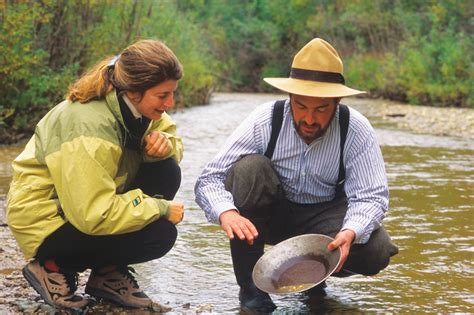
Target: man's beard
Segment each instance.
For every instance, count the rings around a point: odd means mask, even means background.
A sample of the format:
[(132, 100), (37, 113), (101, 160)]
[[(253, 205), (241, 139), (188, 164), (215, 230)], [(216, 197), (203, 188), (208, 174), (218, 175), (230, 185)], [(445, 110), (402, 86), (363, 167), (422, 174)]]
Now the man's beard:
[[(330, 124), (326, 125), (323, 129), (320, 124), (316, 123), (312, 125), (310, 125), (306, 124), (303, 120), (300, 120), (296, 126), (297, 131), (300, 136), (301, 137), (307, 142), (311, 142), (320, 137), (326, 132)], [(314, 128), (314, 131), (310, 133), (304, 132), (301, 127)]]

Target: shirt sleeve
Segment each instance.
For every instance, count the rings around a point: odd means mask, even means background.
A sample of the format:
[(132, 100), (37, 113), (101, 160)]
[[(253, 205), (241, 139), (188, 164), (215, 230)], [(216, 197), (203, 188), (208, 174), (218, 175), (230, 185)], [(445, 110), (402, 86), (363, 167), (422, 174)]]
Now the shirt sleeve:
[(388, 186), (382, 154), (373, 130), (368, 121), (364, 118), (357, 122), (356, 130), (352, 134), (351, 145), (347, 150), (345, 157), (346, 175), (345, 189), (348, 200), (348, 210), (343, 223), (343, 229), (351, 229), (356, 232), (356, 237), (354, 243), (363, 244), (368, 241), (372, 232), (380, 227), (382, 221), (388, 208)]
[(195, 184), (195, 191), (196, 201), (200, 207), (204, 210), (207, 219), (211, 222), (219, 224), (219, 215), (228, 210), (236, 209), (231, 193), (225, 189), (225, 180), (230, 169), (234, 163), (244, 156), (252, 154), (263, 154), (263, 133), (269, 132), (271, 115), (271, 106), (260, 106), (251, 113), (237, 128), (228, 139), (226, 143), (217, 155), (205, 167), (202, 173)]

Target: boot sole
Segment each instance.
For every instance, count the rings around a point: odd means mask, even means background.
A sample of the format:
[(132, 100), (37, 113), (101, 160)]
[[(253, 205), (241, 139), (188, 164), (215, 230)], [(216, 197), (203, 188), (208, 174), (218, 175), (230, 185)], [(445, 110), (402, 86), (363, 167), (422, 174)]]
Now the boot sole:
[(131, 308), (147, 308), (150, 306), (144, 306), (132, 304), (127, 303), (120, 299), (115, 295), (106, 291), (99, 289), (88, 287), (85, 288), (85, 293), (86, 293), (96, 298), (104, 299), (112, 302), (120, 306), (123, 306)]
[[(41, 297), (45, 302), (47, 304), (51, 306), (56, 309), (63, 309), (68, 310), (66, 309), (75, 310), (82, 310), (82, 308), (80, 307), (68, 307), (56, 304), (48, 297), (48, 295), (43, 288), (43, 287), (36, 276), (25, 266), (22, 270), (22, 273), (24, 277), (31, 286)], [(87, 304), (83, 306), (83, 307), (87, 306), (88, 302)]]
[(53, 303), (48, 297), (48, 295), (44, 290), (41, 284), (33, 273), (26, 266), (22, 269), (22, 273), (24, 277), (27, 281), (33, 288), (41, 297), (47, 304), (56, 308), (62, 306), (59, 306)]

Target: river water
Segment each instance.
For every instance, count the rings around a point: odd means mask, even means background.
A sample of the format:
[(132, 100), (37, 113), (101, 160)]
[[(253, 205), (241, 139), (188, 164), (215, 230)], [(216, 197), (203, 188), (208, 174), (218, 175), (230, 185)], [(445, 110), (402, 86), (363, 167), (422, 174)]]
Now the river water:
[[(272, 295), (279, 309), (274, 313), (371, 312), (474, 312), (474, 237), (472, 212), (474, 204), (474, 144), (472, 140), (416, 134), (396, 129), (385, 123), (381, 116), (368, 117), (374, 126), (384, 155), (390, 188), (390, 209), (384, 222), (395, 243), (399, 246), (400, 253), (392, 259), (390, 266), (375, 277), (354, 276), (347, 278), (328, 278), (327, 296), (309, 300), (303, 294)], [(183, 182), (176, 199), (184, 201), (186, 209), (185, 220), (178, 226), (179, 236), (175, 247), (162, 259), (135, 266), (138, 272), (137, 278), (142, 287), (153, 299), (173, 308), (172, 312), (179, 314), (200, 312), (222, 314), (239, 314), (238, 290), (233, 273), (227, 238), (219, 226), (209, 224), (194, 200), (194, 183), (204, 166), (216, 153), (230, 133), (247, 114), (258, 104), (283, 97), (279, 95), (258, 94), (216, 94), (209, 105), (190, 108), (172, 115), (185, 144), (185, 155), (182, 164)], [(4, 199), (11, 175), (10, 162), (22, 149), (17, 146), (0, 148), (0, 200)], [(378, 104), (377, 100), (346, 99), (345, 103), (364, 113)]]

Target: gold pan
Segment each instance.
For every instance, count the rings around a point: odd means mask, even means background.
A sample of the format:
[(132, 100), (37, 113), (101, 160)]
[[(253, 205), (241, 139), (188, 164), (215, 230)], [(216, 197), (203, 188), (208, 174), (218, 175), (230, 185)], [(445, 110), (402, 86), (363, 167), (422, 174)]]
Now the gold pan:
[(307, 290), (317, 285), (327, 279), (335, 270), (339, 263), (341, 256), (341, 248), (331, 251), (326, 248), (333, 239), (327, 236), (319, 234), (305, 234), (288, 239), (277, 244), (268, 250), (257, 262), (253, 270), (252, 278), (256, 286), (263, 291), (274, 294), (281, 294), (299, 292)]

